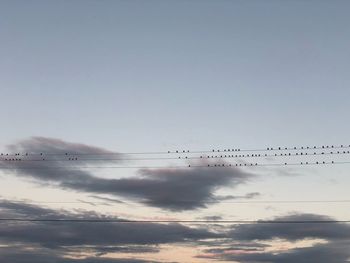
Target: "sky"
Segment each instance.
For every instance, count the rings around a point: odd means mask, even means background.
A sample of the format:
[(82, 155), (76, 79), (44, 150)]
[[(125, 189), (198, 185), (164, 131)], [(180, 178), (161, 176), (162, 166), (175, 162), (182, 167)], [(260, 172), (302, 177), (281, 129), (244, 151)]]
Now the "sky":
[[(350, 162), (348, 154), (288, 157), (201, 159), (177, 159), (176, 151), (189, 150), (188, 157), (200, 157), (195, 151), (218, 149), (265, 149), (269, 147), (348, 146), (350, 127), (347, 117), (349, 106), (350, 29), (348, 12), (350, 5), (349, 1), (315, 1), (239, 0), (231, 1), (187, 0), (45, 1), (1, 0), (0, 5), (0, 113), (1, 126), (0, 153), (34, 153), (29, 158), (39, 158), (37, 153), (57, 153), (62, 155), (44, 155), (46, 161), (21, 163), (0, 158), (0, 190), (0, 218), (107, 218), (115, 220), (261, 220), (350, 220), (349, 202), (317, 202), (321, 201), (349, 200), (349, 164), (304, 166), (268, 166), (274, 164), (325, 161)], [(68, 263), (113, 262), (349, 262), (350, 225), (344, 223), (324, 226), (313, 225), (233, 224), (136, 223), (132, 225), (119, 223), (83, 224), (40, 222), (0, 222), (0, 261), (21, 263), (46, 262)], [(228, 167), (231, 162), (269, 164), (255, 167)], [(65, 152), (74, 153), (79, 160), (68, 163), (64, 156)], [(160, 155), (126, 154), (132, 152), (168, 152)], [(219, 163), (224, 164), (225, 168), (205, 168)], [(129, 159), (166, 158), (170, 156), (176, 159), (136, 160)], [(106, 167), (129, 166), (125, 170)], [(307, 200), (316, 202), (278, 202)], [(113, 161), (100, 157), (112, 156)]]

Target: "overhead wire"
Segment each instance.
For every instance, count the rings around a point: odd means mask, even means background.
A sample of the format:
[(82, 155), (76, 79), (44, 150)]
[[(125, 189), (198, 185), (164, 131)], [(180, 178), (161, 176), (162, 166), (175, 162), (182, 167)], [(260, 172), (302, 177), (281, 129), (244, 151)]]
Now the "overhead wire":
[(68, 218), (60, 219), (34, 218), (0, 218), (0, 222), (37, 222), (67, 223), (137, 223), (141, 224), (146, 223), (178, 223), (201, 224), (331, 224), (346, 223), (350, 223), (350, 220), (135, 220), (113, 219), (66, 219)]
[[(216, 203), (241, 204), (258, 204), (281, 203), (335, 203), (350, 203), (350, 199), (348, 200), (263, 200), (241, 201), (224, 201), (220, 200), (214, 201), (216, 200), (210, 201), (206, 201), (204, 202), (208, 204), (212, 203)], [(95, 205), (112, 204), (110, 203), (117, 204), (139, 204), (143, 202), (141, 201), (138, 202), (134, 201), (104, 201), (106, 202), (101, 201), (97, 202), (93, 201), (25, 201), (25, 203), (32, 204), (90, 204)], [(188, 203), (195, 202), (198, 200), (182, 200), (178, 201), (174, 201), (174, 203)]]
[(318, 166), (346, 164), (350, 164), (350, 161), (318, 161), (314, 162), (309, 162), (287, 163), (288, 162), (282, 163), (221, 163), (202, 165), (187, 165), (165, 166), (73, 166), (69, 165), (41, 166), (15, 166), (17, 167), (9, 166), (0, 166), (0, 170), (5, 170), (28, 169), (43, 169), (58, 168), (81, 169), (174, 169), (197, 168), (221, 168), (244, 167), (267, 167), (290, 166)]
[(88, 158), (68, 157), (65, 159), (49, 159), (45, 158), (35, 159), (27, 159), (18, 157), (14, 158), (14, 157), (10, 158), (5, 156), (6, 157), (0, 157), (0, 161), (9, 162), (17, 161), (26, 162), (40, 162), (44, 161), (51, 162), (56, 162), (89, 161), (142, 161), (151, 160), (149, 161), (158, 160), (189, 160), (212, 159), (230, 159), (241, 158), (239, 159), (248, 158), (267, 158), (272, 157), (276, 158), (283, 157), (305, 157), (316, 156), (341, 155), (350, 154), (350, 151), (338, 151), (334, 152), (332, 151), (330, 152), (313, 152), (311, 153), (305, 152), (273, 154), (252, 154), (218, 155), (208, 155), (194, 156), (164, 157), (142, 158)]
[(341, 145), (331, 145), (313, 146), (275, 147), (259, 148), (252, 149), (230, 148), (221, 149), (201, 150), (196, 150), (192, 151), (188, 150), (177, 150), (159, 151), (125, 152), (94, 152), (96, 153), (90, 152), (86, 153), (78, 152), (68, 152), (70, 151), (57, 153), (51, 152), (42, 152), (36, 153), (32, 152), (18, 153), (0, 153), (0, 156), (24, 156), (37, 155), (41, 156), (46, 155), (58, 155), (56, 156), (65, 155), (73, 155), (77, 156), (88, 155), (95, 155), (97, 156), (102, 155), (106, 156), (111, 155), (145, 155), (152, 154), (156, 155), (161, 154), (175, 154), (202, 153), (235, 152), (247, 152), (249, 151), (254, 152), (277, 151), (284, 151), (307, 150), (332, 149), (343, 149), (350, 148), (350, 144), (348, 145), (343, 144)]

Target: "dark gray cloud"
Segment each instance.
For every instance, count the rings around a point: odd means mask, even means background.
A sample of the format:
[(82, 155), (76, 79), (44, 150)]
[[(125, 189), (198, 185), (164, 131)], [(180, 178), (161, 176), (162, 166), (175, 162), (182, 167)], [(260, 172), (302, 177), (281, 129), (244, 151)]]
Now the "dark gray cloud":
[(243, 195), (230, 195), (220, 196), (216, 196), (217, 201), (218, 200), (222, 200), (222, 201), (226, 200), (230, 200), (245, 199), (253, 199), (257, 197), (259, 197), (262, 195), (258, 192), (253, 192)]
[[(0, 227), (0, 241), (7, 243), (18, 243), (39, 244), (44, 247), (56, 248), (54, 247), (92, 245), (95, 246), (106, 246), (127, 244), (144, 245), (154, 245), (179, 242), (192, 241), (203, 239), (219, 237), (219, 235), (202, 228), (193, 228), (177, 224), (137, 223), (82, 223), (60, 222), (41, 222), (23, 223), (1, 222)], [(0, 203), (0, 214), (1, 218), (30, 218), (53, 219), (99, 219), (103, 218), (112, 219), (117, 219), (99, 215), (89, 211), (82, 213), (71, 213), (64, 211), (58, 211), (42, 208), (32, 205), (9, 202), (4, 201)]]
[[(69, 258), (64, 256), (61, 251), (55, 251), (50, 249), (36, 248), (30, 248), (30, 249), (22, 247), (0, 247), (0, 262), (26, 263), (145, 263), (150, 261), (135, 258), (127, 259), (116, 259), (104, 257), (97, 257), (75, 258)], [(156, 260), (151, 262), (157, 262)]]
[[(31, 177), (42, 183), (49, 183), (54, 184), (62, 188), (88, 192), (121, 196), (135, 199), (152, 206), (173, 210), (186, 210), (204, 207), (209, 203), (221, 201), (221, 197), (215, 196), (215, 191), (221, 187), (226, 186), (235, 186), (246, 182), (255, 175), (244, 172), (238, 168), (194, 168), (172, 169), (143, 169), (138, 172), (137, 176), (128, 178), (116, 179), (108, 179), (95, 176), (88, 169), (77, 169), (70, 166), (68, 163), (61, 160), (65, 157), (64, 153), (75, 153), (84, 154), (88, 156), (95, 153), (110, 153), (106, 150), (90, 146), (65, 142), (61, 140), (47, 138), (35, 137), (9, 146), (9, 151), (25, 153), (39, 152), (59, 153), (64, 155), (56, 155), (48, 156), (46, 161), (30, 162), (9, 162), (2, 161), (0, 165), (13, 168), (15, 170), (8, 170), (20, 176)], [(79, 156), (80, 160), (72, 166), (85, 166), (96, 162), (90, 159)], [(110, 159), (109, 161), (99, 161), (99, 164), (108, 162), (112, 162)], [(121, 159), (124, 157), (119, 154)], [(228, 198), (234, 198), (234, 195)], [(120, 162), (119, 160), (113, 162)], [(205, 165), (208, 163), (201, 163)]]
[[(307, 238), (336, 239), (350, 239), (350, 226), (347, 224), (279, 224), (267, 224), (247, 224), (236, 227), (229, 233), (233, 238), (239, 240), (268, 240), (276, 238), (291, 240), (301, 240)], [(289, 216), (276, 217), (275, 220), (280, 221), (295, 221), (332, 220), (330, 217), (321, 215), (311, 214), (294, 214)]]
[[(0, 226), (0, 245), (6, 245), (10, 247), (0, 249), (0, 262), (64, 262), (80, 262), (84, 263), (91, 262), (130, 262), (100, 258), (107, 253), (118, 252), (135, 254), (142, 253), (154, 253), (158, 251), (158, 246), (162, 244), (187, 243), (192, 243), (203, 240), (219, 238), (224, 235), (212, 232), (208, 229), (191, 227), (177, 224), (143, 223), (117, 223), (45, 222), (21, 222), (1, 221)], [(118, 220), (119, 218), (103, 216), (90, 211), (73, 213), (62, 210), (54, 210), (24, 203), (19, 203), (3, 200), (0, 204), (0, 218), (44, 219), (98, 219), (102, 218)], [(63, 257), (81, 252), (96, 255), (92, 258), (74, 260)], [(144, 262), (142, 261), (129, 261), (133, 262)]]
[[(96, 251), (96, 256), (99, 256), (104, 255), (108, 253), (130, 253), (134, 254), (143, 253), (155, 253), (160, 251), (160, 249), (156, 247), (148, 246), (132, 246), (128, 245), (130, 246), (108, 246), (110, 247), (104, 246), (86, 247), (85, 248), (85, 249), (89, 249), (93, 251)], [(76, 252), (76, 247), (70, 251)]]
[(222, 216), (218, 216), (217, 215), (213, 216), (205, 216), (200, 218), (200, 220), (222, 220), (223, 219)]
[(105, 202), (104, 204), (108, 204), (112, 202), (113, 203), (117, 203), (121, 204), (126, 202), (123, 201), (118, 199), (112, 198), (101, 196), (94, 195), (90, 195), (90, 197), (96, 199), (101, 200)]
[(226, 186), (234, 186), (244, 183), (252, 177), (252, 175), (235, 168), (216, 169), (210, 168), (194, 168), (186, 169), (144, 169), (139, 172), (141, 177), (137, 178), (119, 179), (112, 188), (127, 196), (144, 199), (144, 202), (150, 205), (174, 210), (184, 210), (193, 209), (201, 207), (205, 207), (209, 203), (217, 202), (221, 199), (215, 195), (215, 191), (221, 187)]
[[(17, 143), (6, 146), (9, 153), (34, 154), (38, 154), (43, 153), (43, 157), (49, 157), (57, 162), (61, 159), (61, 155), (65, 156), (66, 152), (70, 158), (76, 155), (82, 154), (84, 158), (92, 157), (96, 158), (100, 157), (104, 158), (108, 157), (109, 154), (113, 153), (113, 158), (122, 158), (123, 156), (115, 152), (112, 152), (102, 148), (79, 143), (73, 143), (54, 138), (40, 137), (32, 137), (25, 140), (18, 141)], [(105, 153), (107, 156), (103, 156)]]
[[(100, 223), (34, 222), (30, 223), (0, 222), (0, 244), (7, 244), (11, 248), (0, 248), (0, 262), (17, 262), (21, 263), (44, 262), (68, 263), (83, 262), (100, 262), (104, 263), (117, 262), (129, 262), (102, 258), (106, 253), (115, 252), (131, 253), (135, 255), (139, 253), (157, 253), (159, 244), (189, 243), (213, 248), (205, 250), (206, 253), (198, 257), (206, 258), (210, 261), (220, 260), (244, 262), (336, 262), (346, 262), (350, 256), (348, 248), (350, 244), (350, 230), (349, 225), (340, 223), (336, 224), (256, 224), (238, 225), (228, 228), (221, 228), (220, 232), (216, 233), (208, 229), (188, 227), (180, 224), (132, 223)], [(3, 200), (0, 204), (0, 217), (34, 218), (53, 219), (57, 218), (66, 219), (84, 219), (111, 218), (99, 215), (89, 211), (76, 213), (72, 213), (61, 210), (53, 210), (23, 203), (19, 203)], [(327, 243), (318, 243), (311, 246), (271, 252), (271, 250), (266, 250), (269, 246), (261, 241), (282, 240), (291, 241), (321, 239)], [(277, 218), (273, 220), (330, 220), (333, 219), (322, 215), (306, 214), (296, 214)], [(68, 259), (64, 256), (82, 252), (88, 253), (95, 256), (82, 259)], [(130, 262), (144, 262), (135, 260)]]
[(207, 252), (213, 254), (205, 256), (201, 256), (201, 258), (205, 258), (213, 260), (219, 260), (255, 263), (261, 262), (278, 263), (282, 262), (287, 263), (293, 263), (297, 262), (304, 263), (330, 263), (328, 262), (337, 263), (341, 263), (348, 262), (350, 257), (350, 252), (349, 250), (350, 242), (333, 242), (325, 244), (319, 244), (309, 247), (296, 248), (283, 251), (265, 252), (258, 249), (243, 249), (234, 247), (221, 250), (208, 250)]
[[(234, 226), (232, 230), (228, 231), (228, 235), (229, 239), (224, 242), (217, 248), (206, 250), (206, 254), (199, 257), (211, 259), (244, 262), (306, 262), (318, 262), (322, 263), (335, 262), (347, 262), (350, 258), (350, 253), (349, 249), (350, 241), (350, 226), (344, 223), (330, 224), (267, 224), (252, 224), (238, 225)], [(265, 250), (266, 244), (260, 243), (263, 241), (283, 240), (293, 242), (300, 240), (321, 240), (326, 243), (316, 243), (308, 247), (299, 247), (291, 249), (278, 251)], [(275, 218), (273, 220), (284, 221), (298, 221), (321, 220), (332, 220), (332, 218), (323, 215), (309, 214), (294, 214)], [(246, 242), (242, 245), (242, 241)]]

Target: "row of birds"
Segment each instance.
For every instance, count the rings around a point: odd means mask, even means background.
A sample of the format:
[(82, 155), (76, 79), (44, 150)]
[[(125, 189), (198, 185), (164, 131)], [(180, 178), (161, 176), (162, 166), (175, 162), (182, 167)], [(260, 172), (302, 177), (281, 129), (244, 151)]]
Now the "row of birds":
[[(286, 163), (288, 162), (282, 163), (272, 163), (274, 164), (266, 163), (236, 163), (232, 164), (232, 163), (221, 164), (217, 164), (197, 165), (192, 165), (190, 164), (186, 167), (233, 167), (252, 166), (280, 166), (299, 165), (318, 165), (325, 164), (323, 165), (329, 164), (348, 163), (350, 163), (350, 162), (336, 162), (332, 161), (328, 162), (324, 161), (317, 161), (315, 162), (310, 162), (290, 163)], [(1, 167), (0, 165), (0, 169), (3, 168), (9, 168), (7, 167)], [(20, 167), (23, 168), (27, 168), (25, 167)], [(132, 168), (136, 168), (134, 167), (129, 167)], [(177, 168), (181, 168), (180, 166)], [(158, 168), (162, 168), (164, 167), (160, 167)], [(52, 166), (55, 167), (57, 166)]]
[[(329, 152), (315, 152), (311, 153), (305, 152), (288, 153), (272, 154), (257, 154), (223, 155), (208, 155), (204, 156), (202, 155), (198, 157), (190, 156), (180, 156), (176, 158), (165, 158), (168, 159), (211, 159), (216, 158), (214, 159), (223, 158), (244, 158), (275, 157), (304, 156), (329, 155), (350, 154), (350, 151), (331, 151)], [(81, 159), (77, 157), (69, 157), (66, 159), (48, 159), (44, 158), (40, 159), (34, 159), (12, 158), (0, 158), (0, 161), (91, 161), (96, 160), (94, 161), (123, 160), (162, 160), (162, 158), (147, 158), (139, 159), (135, 158), (127, 159), (123, 158), (119, 159), (109, 159), (101, 158), (95, 159), (87, 158)]]
[[(237, 163), (233, 164), (208, 164), (207, 167), (229, 167), (250, 166), (268, 166), (269, 164), (248, 163), (247, 163)], [(318, 161), (314, 162), (309, 162), (291, 163), (286, 163), (288, 162), (275, 164), (273, 165), (311, 165), (330, 164), (335, 164), (337, 163), (333, 161), (329, 162), (323, 161), (321, 162)], [(194, 166), (188, 165), (188, 167), (203, 167), (201, 166)]]
[[(218, 149), (212, 149), (211, 152), (231, 152), (250, 151), (273, 151), (280, 150), (278, 151), (285, 150), (296, 150), (315, 149), (320, 149), (339, 148), (350, 148), (350, 145), (341, 145), (337, 146), (331, 145), (325, 145), (321, 146), (316, 146), (310, 147), (312, 146), (290, 147), (268, 147), (265, 149), (249, 149), (251, 150), (245, 149), (222, 149), (224, 150)], [(190, 151), (188, 150), (178, 150), (174, 151), (168, 151), (168, 153), (190, 153)], [(205, 151), (208, 152), (210, 151)]]
[[(298, 150), (304, 150), (321, 149), (325, 149), (350, 148), (350, 145), (342, 145), (344, 144), (336, 146), (332, 145), (313, 146), (289, 147), (268, 147), (265, 149), (242, 149), (238, 148), (234, 149), (214, 149), (207, 151), (198, 151), (182, 150), (168, 151), (162, 153), (176, 153), (180, 154), (187, 153), (197, 153), (201, 152), (205, 153), (210, 152), (239, 152), (246, 151), (244, 152), (253, 151), (275, 151)], [(67, 152), (63, 153), (42, 153), (44, 152), (36, 153), (31, 153), (25, 152), (27, 153), (0, 153), (1, 156), (21, 156), (38, 155), (42, 156), (47, 155), (64, 155), (68, 156), (68, 155), (72, 156), (81, 155), (107, 155), (124, 154), (122, 153), (71, 153)], [(162, 152), (144, 152), (144, 154), (159, 154)], [(134, 154), (132, 153), (123, 153), (126, 154)], [(143, 154), (141, 153), (133, 153), (136, 154)]]
[[(1, 159), (0, 157), (0, 161), (50, 161), (50, 159), (48, 160), (44, 158), (40, 159), (31, 160), (31, 159), (14, 158), (7, 158)], [(76, 161), (79, 159), (76, 157), (72, 158), (71, 158), (60, 160), (56, 160), (56, 159), (53, 161)]]
[[(219, 155), (204, 156), (200, 156), (200, 158), (236, 158), (255, 157), (271, 157), (290, 156), (294, 156), (313, 155), (319, 155), (338, 154), (349, 154), (350, 152), (350, 151), (338, 151), (334, 152), (330, 151), (332, 152), (324, 152), (316, 153), (318, 152), (309, 153), (305, 152), (295, 153), (284, 153), (279, 154), (275, 153), (276, 154), (260, 154), (232, 155), (223, 155), (217, 156)], [(187, 157), (188, 156), (184, 157), (187, 158)]]

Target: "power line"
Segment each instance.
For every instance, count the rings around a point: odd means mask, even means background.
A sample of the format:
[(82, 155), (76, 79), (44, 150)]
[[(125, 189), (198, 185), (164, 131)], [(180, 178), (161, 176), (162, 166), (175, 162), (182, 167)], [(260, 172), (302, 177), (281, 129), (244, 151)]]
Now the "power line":
[(198, 168), (221, 168), (244, 167), (268, 167), (291, 166), (321, 166), (330, 165), (349, 164), (350, 161), (335, 162), (335, 161), (328, 162), (324, 161), (318, 161), (314, 162), (287, 163), (264, 163), (260, 164), (256, 163), (237, 163), (231, 164), (225, 163), (221, 164), (219, 163), (215, 164), (201, 165), (189, 165), (167, 166), (72, 166), (68, 165), (64, 166), (60, 165), (61, 166), (24, 166), (8, 167), (0, 166), (0, 170), (6, 170), (29, 169), (43, 169), (58, 168), (81, 169), (175, 169)]
[(141, 223), (175, 223), (212, 224), (267, 224), (327, 224), (346, 223), (350, 223), (350, 220), (135, 220), (113, 219), (40, 219), (32, 218), (34, 219), (26, 218), (0, 218), (0, 222), (46, 222), (69, 223)]
[[(222, 204), (220, 203), (239, 204), (258, 204), (281, 203), (335, 203), (350, 203), (350, 199), (348, 200), (264, 200), (242, 201), (223, 201), (219, 200), (205, 201), (205, 203), (215, 203)], [(26, 203), (31, 204), (88, 204), (90, 203), (96, 205), (102, 205), (107, 203), (109, 204), (113, 203), (120, 204), (138, 204), (143, 202), (129, 201), (118, 201), (116, 200), (115, 202), (111, 201), (107, 201), (103, 202), (101, 201), (97, 202), (93, 201), (25, 201)], [(174, 203), (188, 203), (195, 202), (198, 200), (181, 200), (177, 201), (174, 201)]]
[(315, 152), (311, 153), (305, 152), (273, 154), (251, 154), (219, 155), (212, 155), (190, 156), (168, 157), (139, 158), (86, 158), (68, 157), (65, 159), (49, 159), (45, 158), (37, 159), (25, 159), (17, 157), (18, 158), (0, 158), (0, 161), (11, 162), (62, 162), (85, 161), (133, 161), (156, 160), (190, 160), (209, 159), (242, 158), (255, 158), (276, 157), (274, 158), (283, 157), (304, 157), (317, 156), (324, 155), (322, 156), (331, 155), (339, 155), (350, 154), (350, 151), (338, 151), (334, 152), (333, 151), (329, 152)]
[(237, 152), (254, 152), (277, 151), (284, 151), (307, 150), (332, 149), (345, 149), (350, 148), (350, 145), (340, 145), (336, 146), (332, 145), (325, 145), (321, 146), (310, 146), (288, 147), (269, 147), (262, 149), (263, 148), (257, 149), (251, 149), (229, 148), (223, 149), (201, 150), (196, 150), (192, 151), (188, 150), (162, 151), (154, 151), (132, 152), (107, 152), (103, 153), (99, 152), (93, 153), (73, 153), (68, 151), (63, 153), (57, 153), (45, 152), (35, 153), (31, 152), (23, 153), (1, 153), (0, 155), (5, 156), (24, 156), (37, 155), (41, 156), (46, 155), (58, 155), (56, 156), (65, 155), (72, 155), (76, 156), (85, 155), (98, 155), (96, 156), (102, 155), (106, 156), (111, 155), (131, 155), (133, 154), (138, 155), (145, 154), (143, 155), (152, 154), (156, 155), (161, 154), (175, 154), (196, 153), (200, 153)]

